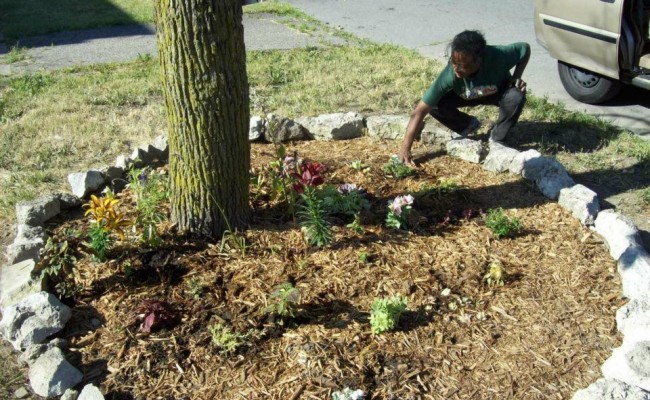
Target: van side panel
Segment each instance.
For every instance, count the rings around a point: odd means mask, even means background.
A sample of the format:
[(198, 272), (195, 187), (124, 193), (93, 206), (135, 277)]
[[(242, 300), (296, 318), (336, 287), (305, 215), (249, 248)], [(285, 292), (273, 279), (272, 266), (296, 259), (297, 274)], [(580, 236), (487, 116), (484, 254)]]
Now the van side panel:
[(538, 39), (543, 46), (547, 48), (552, 57), (565, 62), (615, 79), (619, 79), (618, 47), (621, 29), (621, 20), (624, 0), (535, 0), (535, 28)]

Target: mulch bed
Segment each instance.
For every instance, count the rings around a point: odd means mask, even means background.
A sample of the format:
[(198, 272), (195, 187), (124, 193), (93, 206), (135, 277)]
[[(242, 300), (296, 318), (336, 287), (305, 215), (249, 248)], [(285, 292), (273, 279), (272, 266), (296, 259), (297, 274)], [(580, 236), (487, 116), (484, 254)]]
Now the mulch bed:
[[(348, 387), (365, 391), (370, 399), (565, 399), (599, 378), (601, 364), (621, 340), (615, 330), (615, 310), (623, 304), (616, 267), (601, 241), (558, 205), (544, 198), (530, 183), (507, 174), (497, 175), (482, 170), (479, 166), (448, 157), (438, 149), (420, 150), (418, 175), (399, 181), (386, 177), (381, 168), (398, 143), (373, 142), (366, 138), (342, 142), (303, 142), (286, 146), (302, 157), (326, 164), (326, 183), (355, 183), (368, 191), (372, 208), (361, 217), (366, 233), (357, 234), (345, 227), (345, 221), (334, 221), (334, 242), (324, 249), (308, 248), (298, 227), (279, 206), (257, 201), (246, 237), (249, 246), (243, 256), (237, 249), (222, 249), (219, 243), (165, 236), (165, 243), (157, 249), (140, 248), (134, 240), (120, 245), (108, 262), (98, 263), (89, 258), (78, 259), (79, 280), (86, 288), (74, 305), (74, 317), (60, 336), (70, 339), (74, 363), (80, 365), (87, 381), (99, 383), (107, 399), (329, 399), (332, 392)], [(383, 226), (389, 199), (436, 184), (442, 179), (452, 179), (463, 188), (417, 200), (414, 208), (421, 214), (420, 223), (412, 232), (391, 230)], [(394, 331), (373, 336), (369, 322), (372, 299), (400, 294), (408, 297), (408, 310)], [(137, 307), (144, 298), (169, 302), (180, 317), (172, 326), (146, 334), (133, 322)], [(480, 216), (463, 218), (467, 210), (486, 210), (502, 206), (508, 215), (520, 218), (525, 229), (516, 237), (496, 240)], [(263, 312), (275, 287), (292, 281), (302, 295), (298, 313), (283, 324)], [(208, 325), (222, 322), (237, 332), (249, 335), (245, 344), (229, 355), (212, 346)], [(487, 286), (482, 279), (494, 259), (505, 265), (506, 277), (504, 286)], [(259, 167), (272, 160), (276, 149), (269, 144), (252, 145), (253, 166)], [(54, 230), (55, 237), (68, 228), (89, 226), (80, 215), (69, 217)], [(352, 169), (348, 163), (359, 158), (372, 168), (366, 173)], [(190, 293), (190, 280), (206, 285), (198, 299)], [(124, 208), (134, 202), (127, 190), (119, 195)], [(90, 322), (95, 317), (102, 322), (96, 330)], [(368, 262), (360, 261), (360, 252), (368, 253)]]

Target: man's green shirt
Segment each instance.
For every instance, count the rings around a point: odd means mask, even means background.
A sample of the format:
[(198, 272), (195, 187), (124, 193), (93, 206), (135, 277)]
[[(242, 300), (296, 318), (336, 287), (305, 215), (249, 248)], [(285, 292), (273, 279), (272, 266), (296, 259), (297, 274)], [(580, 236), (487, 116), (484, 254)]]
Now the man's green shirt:
[(487, 46), (486, 54), (482, 61), (479, 71), (475, 75), (465, 78), (457, 78), (454, 74), (450, 61), (424, 94), (422, 101), (431, 107), (436, 106), (442, 97), (447, 93), (452, 90), (462, 98), (466, 100), (471, 100), (493, 95), (507, 86), (512, 78), (510, 70), (526, 57), (527, 44), (522, 41), (508, 45), (500, 46)]

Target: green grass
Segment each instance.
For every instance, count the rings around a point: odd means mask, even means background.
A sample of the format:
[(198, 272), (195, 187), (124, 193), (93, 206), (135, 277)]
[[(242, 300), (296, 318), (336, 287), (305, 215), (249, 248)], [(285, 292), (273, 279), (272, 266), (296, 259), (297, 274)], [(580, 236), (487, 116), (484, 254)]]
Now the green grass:
[(9, 52), (4, 56), (4, 60), (7, 64), (11, 64), (22, 61), (26, 60), (28, 58), (27, 53), (27, 49), (24, 47), (16, 46), (12, 46)]
[(62, 31), (85, 29), (106, 26), (153, 22), (153, 2), (149, 0), (63, 0), (59, 1), (35, 0), (0, 0), (0, 28), (7, 41), (12, 42), (24, 37), (45, 34)]

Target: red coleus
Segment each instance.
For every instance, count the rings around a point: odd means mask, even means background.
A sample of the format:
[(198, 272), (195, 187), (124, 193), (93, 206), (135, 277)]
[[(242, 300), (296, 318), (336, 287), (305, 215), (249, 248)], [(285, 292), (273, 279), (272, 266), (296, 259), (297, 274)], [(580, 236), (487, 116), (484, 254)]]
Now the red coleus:
[(320, 185), (324, 182), (324, 178), (320, 175), (327, 169), (322, 163), (307, 161), (299, 165), (296, 172), (292, 175), (299, 181), (293, 184), (293, 188), (296, 192), (301, 193), (303, 192), (305, 187), (310, 186), (316, 186)]
[(149, 300), (142, 300), (136, 310), (136, 315), (134, 323), (141, 322), (140, 330), (146, 333), (150, 333), (153, 330), (172, 325), (175, 321), (177, 316), (169, 303), (163, 301)]

